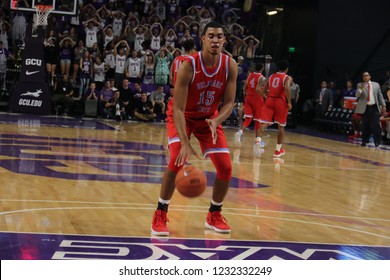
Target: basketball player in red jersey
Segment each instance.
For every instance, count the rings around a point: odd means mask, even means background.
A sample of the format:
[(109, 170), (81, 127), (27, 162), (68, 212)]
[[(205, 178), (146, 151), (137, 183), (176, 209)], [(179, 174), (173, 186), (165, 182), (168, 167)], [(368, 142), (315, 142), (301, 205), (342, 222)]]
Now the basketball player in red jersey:
[(244, 110), (244, 116), (245, 120), (242, 124), (238, 132), (235, 133), (235, 137), (234, 142), (236, 147), (241, 147), (241, 137), (243, 134), (243, 130), (251, 124), (252, 118), (255, 122), (255, 137), (254, 152), (256, 157), (260, 157), (261, 153), (261, 147), (265, 145), (261, 141), (259, 135), (261, 123), (260, 122), (261, 112), (266, 96), (264, 92), (260, 92), (260, 87), (263, 83), (262, 82), (266, 79), (261, 73), (264, 67), (262, 63), (256, 63), (255, 68), (255, 72), (250, 73), (246, 80), (244, 84), (243, 89), (245, 93)]
[[(167, 118), (168, 141), (170, 153), (170, 161), (163, 177), (158, 206), (153, 217), (151, 230), (154, 235), (168, 235), (169, 231), (166, 224), (168, 220), (167, 215), (168, 207), (175, 188), (175, 180), (177, 173), (190, 158), (197, 155), (190, 142), (190, 138), (192, 134), (198, 139), (203, 155), (210, 158), (216, 169), (216, 177), (213, 188), (213, 192), (210, 206), (205, 223), (206, 227), (221, 233), (228, 233), (232, 231), (221, 213), (222, 204), (228, 189), (231, 177), (232, 169), (227, 141), (222, 128), (221, 123), (230, 116), (233, 109), (236, 89), (237, 65), (233, 59), (221, 53), (226, 39), (221, 24), (214, 22), (210, 22), (205, 27), (201, 37), (203, 49), (193, 55), (186, 58), (180, 65), (174, 89), (174, 99), (173, 116)], [(218, 113), (218, 108), (223, 98), (223, 104)]]
[(288, 111), (292, 109), (290, 92), (291, 78), (287, 75), (289, 64), (287, 60), (281, 60), (278, 65), (278, 72), (273, 74), (269, 78), (264, 90), (269, 90), (261, 115), (261, 125), (259, 134), (261, 142), (261, 137), (266, 127), (274, 123), (274, 122), (278, 124), (278, 129), (276, 149), (273, 156), (278, 158), (284, 155), (285, 151), (282, 147), (284, 136), (284, 127), (286, 126)]

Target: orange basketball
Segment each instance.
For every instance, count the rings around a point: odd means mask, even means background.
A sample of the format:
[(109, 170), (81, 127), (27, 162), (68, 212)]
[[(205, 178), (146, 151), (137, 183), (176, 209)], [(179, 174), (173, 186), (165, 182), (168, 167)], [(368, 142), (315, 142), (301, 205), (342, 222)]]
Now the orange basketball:
[(190, 198), (199, 196), (205, 191), (207, 184), (207, 180), (204, 172), (200, 169), (194, 166), (190, 165), (186, 165), (179, 171), (176, 177), (175, 182), (176, 188), (179, 192), (181, 194), (186, 197)]

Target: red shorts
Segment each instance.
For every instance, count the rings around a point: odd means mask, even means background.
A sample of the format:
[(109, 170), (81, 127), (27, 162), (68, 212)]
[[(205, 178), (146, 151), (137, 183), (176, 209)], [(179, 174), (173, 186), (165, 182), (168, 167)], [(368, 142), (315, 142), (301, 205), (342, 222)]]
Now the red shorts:
[(287, 121), (288, 111), (288, 106), (286, 101), (285, 98), (280, 98), (268, 97), (266, 100), (262, 109), (261, 118), (260, 117), (261, 123), (266, 123), (271, 124), (276, 123), (280, 125), (281, 126), (285, 126)]
[(264, 102), (263, 98), (249, 95), (250, 96), (246, 96), (245, 100), (244, 109), (244, 118), (252, 118), (255, 120), (260, 121), (261, 117), (261, 111), (263, 107), (264, 103)]
[[(215, 153), (229, 153), (228, 144), (221, 125), (218, 126), (216, 130), (217, 134), (217, 141), (215, 146), (212, 141), (212, 136), (210, 128), (208, 124), (204, 119), (198, 120), (190, 120), (186, 119), (186, 130), (188, 138), (193, 134), (198, 140), (204, 157), (207, 157), (208, 154)], [(178, 155), (181, 148), (180, 141), (175, 125), (172, 118), (167, 118), (167, 125), (168, 143), (171, 155)], [(172, 145), (176, 143), (180, 145)]]

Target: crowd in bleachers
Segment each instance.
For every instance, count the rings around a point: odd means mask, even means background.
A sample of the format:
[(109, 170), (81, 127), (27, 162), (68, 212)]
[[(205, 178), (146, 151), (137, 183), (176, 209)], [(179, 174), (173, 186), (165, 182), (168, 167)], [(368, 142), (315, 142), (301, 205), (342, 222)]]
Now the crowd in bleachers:
[[(225, 52), (237, 59), (242, 56), (243, 71), (241, 79), (245, 80), (248, 69), (253, 66), (254, 56), (260, 42), (254, 35), (249, 33), (248, 28), (240, 24), (239, 17), (233, 7), (242, 8), (242, 2), (231, 0), (210, 1), (196, 0), (189, 1), (165, 0), (114, 1), (108, 0), (80, 1), (77, 16), (48, 15), (48, 24), (45, 28), (44, 51), (48, 82), (51, 86), (54, 95), (68, 95), (74, 100), (87, 98), (101, 100), (98, 113), (106, 117), (111, 117), (102, 101), (108, 103), (114, 96), (115, 88), (119, 91), (120, 99), (124, 102), (126, 117), (135, 117), (136, 105), (142, 101), (142, 94), (135, 94), (136, 84), (141, 87), (141, 93), (146, 92), (155, 112), (164, 114), (166, 103), (170, 96), (170, 84), (169, 77), (171, 64), (175, 57), (182, 53), (182, 45), (185, 40), (194, 39), (198, 51), (201, 47), (200, 38), (204, 25), (213, 20), (224, 23), (227, 37)], [(15, 48), (18, 42), (24, 40), (25, 29), (32, 14), (15, 12), (7, 13), (2, 12), (1, 17), (1, 39), (11, 43), (5, 47)], [(152, 99), (152, 92), (163, 90), (164, 106), (154, 109), (160, 101)], [(110, 81), (112, 95), (99, 93), (103, 89), (106, 81)], [(63, 92), (57, 84), (64, 82), (61, 77), (65, 77), (67, 92)], [(72, 106), (71, 98), (66, 98), (65, 107)], [(90, 96), (92, 82), (96, 93)], [(63, 102), (64, 98), (55, 98), (56, 103)], [(238, 96), (242, 95), (238, 89)], [(19, 28), (15, 29), (16, 24)]]

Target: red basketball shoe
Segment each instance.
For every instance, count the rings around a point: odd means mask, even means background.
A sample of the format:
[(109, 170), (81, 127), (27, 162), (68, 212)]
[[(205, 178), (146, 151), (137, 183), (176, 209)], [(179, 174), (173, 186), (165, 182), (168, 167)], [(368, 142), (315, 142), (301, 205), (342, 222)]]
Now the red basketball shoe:
[(231, 228), (230, 227), (227, 223), (226, 219), (221, 215), (221, 211), (215, 211), (213, 212), (208, 212), (207, 217), (205, 223), (205, 227), (209, 229), (212, 229), (217, 232), (222, 233), (229, 233), (231, 232)]
[(165, 236), (169, 235), (169, 231), (167, 226), (166, 223), (170, 221), (169, 220), (167, 216), (167, 212), (162, 210), (156, 210), (154, 214), (152, 222), (151, 231), (153, 235)]
[(275, 150), (274, 155), (274, 157), (278, 157), (277, 158), (282, 156), (285, 155), (285, 151), (282, 147), (280, 150), (280, 151)]

